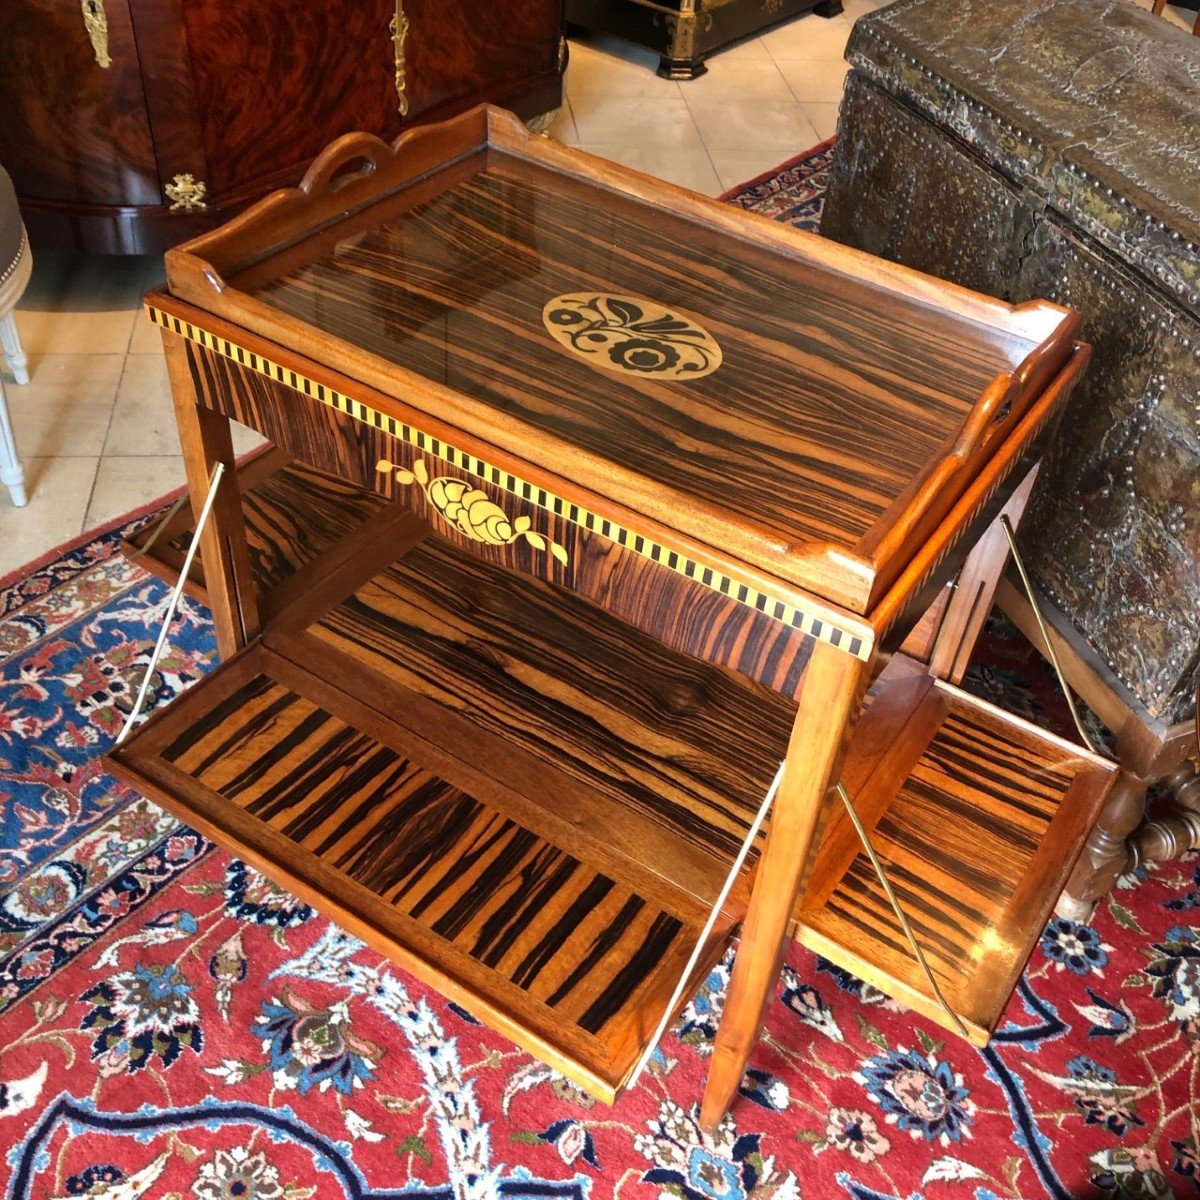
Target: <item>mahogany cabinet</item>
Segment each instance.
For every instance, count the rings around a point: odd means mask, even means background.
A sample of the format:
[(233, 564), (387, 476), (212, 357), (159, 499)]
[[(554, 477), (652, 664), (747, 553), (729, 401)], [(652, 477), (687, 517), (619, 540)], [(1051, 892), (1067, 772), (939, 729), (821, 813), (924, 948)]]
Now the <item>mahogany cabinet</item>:
[(155, 253), (220, 223), (275, 188), (298, 182), (307, 164), (328, 142), (348, 131), (365, 130), (389, 139), (410, 123), (442, 118), (487, 100), (532, 120), (559, 107), (565, 55), (561, 0), (334, 0), (302, 5), (290, 0), (56, 0), (4, 0), (5, 69), (0, 72), (0, 159), (14, 179), (32, 241), (45, 247), (109, 253)]

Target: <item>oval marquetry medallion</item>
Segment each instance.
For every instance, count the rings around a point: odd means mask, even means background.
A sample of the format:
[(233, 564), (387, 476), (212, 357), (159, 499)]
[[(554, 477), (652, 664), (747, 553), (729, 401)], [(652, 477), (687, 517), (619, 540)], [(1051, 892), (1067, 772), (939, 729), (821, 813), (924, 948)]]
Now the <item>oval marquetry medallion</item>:
[(607, 370), (668, 380), (698, 379), (715, 371), (722, 363), (722, 348), (700, 324), (656, 303), (636, 297), (608, 293), (582, 292), (561, 295), (548, 302), (543, 311), (543, 324), (556, 341), (591, 364)]

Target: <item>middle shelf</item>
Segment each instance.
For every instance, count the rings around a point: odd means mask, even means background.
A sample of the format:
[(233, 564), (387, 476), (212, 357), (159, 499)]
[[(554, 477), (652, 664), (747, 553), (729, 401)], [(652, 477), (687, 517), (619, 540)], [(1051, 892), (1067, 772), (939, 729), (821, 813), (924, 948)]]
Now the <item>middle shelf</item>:
[(348, 694), (454, 755), (468, 749), (472, 764), (523, 797), (518, 815), (549, 834), (587, 840), (615, 869), (659, 876), (664, 883), (709, 905), (716, 895), (787, 747), (796, 703), (734, 671), (673, 650), (581, 597), (538, 579), (495, 566), (437, 536), (422, 537), (428, 527), (411, 517), (414, 544), (390, 564), (352, 563), (330, 576), (266, 627), (264, 642), (282, 657), (314, 668)]

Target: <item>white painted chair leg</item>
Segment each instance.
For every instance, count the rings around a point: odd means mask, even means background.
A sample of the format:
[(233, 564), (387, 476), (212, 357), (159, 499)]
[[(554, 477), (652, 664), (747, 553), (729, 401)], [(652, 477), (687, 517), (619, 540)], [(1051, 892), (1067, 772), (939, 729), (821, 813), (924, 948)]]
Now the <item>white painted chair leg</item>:
[(14, 314), (11, 312), (0, 318), (0, 345), (3, 349), (3, 354), (13, 373), (16, 383), (25, 384), (29, 383), (28, 361), (20, 342)]
[(25, 506), (27, 499), (24, 484), (25, 480), (24, 473), (17, 455), (15, 440), (8, 412), (3, 383), (0, 381), (0, 482), (9, 488), (14, 505), (18, 507)]

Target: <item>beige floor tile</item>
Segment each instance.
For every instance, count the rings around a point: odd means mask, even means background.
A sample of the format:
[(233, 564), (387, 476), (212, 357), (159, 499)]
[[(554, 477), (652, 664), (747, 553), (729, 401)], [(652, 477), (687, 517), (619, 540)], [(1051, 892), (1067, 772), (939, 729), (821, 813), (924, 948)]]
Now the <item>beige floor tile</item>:
[(139, 311), (136, 315), (131, 339), (129, 345), (129, 353), (134, 354), (156, 354), (161, 356), (163, 352), (161, 329), (146, 318), (143, 311)]
[(22, 458), (65, 457), (94, 457), (101, 454), (124, 361), (124, 354), (63, 354), (53, 353), (31, 358), (31, 381), (25, 385), (7, 384), (5, 389), (19, 452)]
[(594, 53), (656, 72), (660, 59), (658, 52), (649, 48), (611, 34), (584, 30), (580, 29), (571, 41), (572, 50), (578, 46), (586, 53)]
[(7, 575), (78, 534), (82, 528), (98, 464), (97, 457), (23, 458), (29, 503), (20, 509), (13, 507), (7, 488), (0, 487), (0, 576)]
[(598, 94), (602, 95), (665, 98), (680, 98), (680, 85), (655, 74), (659, 58), (651, 52), (613, 39), (596, 39), (591, 41), (572, 41), (565, 83), (568, 96), (572, 98)]
[(845, 86), (845, 77), (850, 65), (843, 60), (803, 59), (778, 59), (777, 63), (779, 71), (789, 86), (793, 96), (803, 104), (811, 102), (830, 103), (840, 102)]
[(573, 146), (578, 145), (578, 136), (570, 106), (568, 97), (564, 95), (562, 104), (554, 122), (547, 131), (548, 135), (564, 144)]
[[(1190, 32), (1196, 20), (1196, 9), (1186, 9), (1174, 4), (1167, 4), (1161, 16), (1173, 24)], [(1151, 8), (1151, 0), (1133, 0), (1138, 6), (1148, 10)]]
[(126, 456), (138, 455), (171, 456), (179, 454), (179, 445), (165, 361), (161, 355), (131, 354), (126, 361), (103, 450), (105, 455)]
[(680, 85), (684, 100), (690, 105), (694, 102), (718, 102), (748, 98), (788, 102), (794, 98), (784, 77), (771, 58), (752, 61), (731, 61), (722, 56), (704, 76)]
[(232, 422), (232, 443), (235, 456), (241, 456), (265, 444), (267, 439), (256, 431), (241, 425), (236, 422)]
[(169, 456), (107, 456), (100, 460), (83, 528), (94, 528), (131, 510), (149, 503), (184, 483), (185, 477), (182, 459), (179, 455)]
[(810, 103), (806, 102), (802, 106), (804, 112), (813, 126), (820, 141), (824, 141), (836, 135), (840, 103)]
[(843, 0), (845, 18), (851, 25), (861, 17), (886, 6), (891, 0)]
[[(180, 447), (165, 363), (161, 356), (130, 354), (126, 361), (103, 448), (103, 456), (128, 457), (142, 456), (171, 457), (179, 455)], [(236, 454), (243, 454), (263, 443), (262, 436), (234, 422), (233, 427), (233, 446)]]
[(709, 196), (717, 196), (724, 188), (702, 145), (682, 149), (649, 145), (630, 144), (625, 146), (580, 147), (588, 152)]
[(748, 151), (717, 150), (710, 153), (724, 192), (730, 190), (771, 170), (792, 156), (774, 147)]
[(17, 325), (25, 350), (32, 358), (47, 353), (125, 353), (129, 345), (139, 299), (147, 283), (147, 263), (143, 258), (83, 255), (73, 256), (35, 254), (33, 278), (17, 310)]
[[(733, 64), (739, 65), (756, 62), (771, 62), (771, 57), (761, 37), (753, 35), (716, 52), (706, 62), (710, 73), (718, 67)], [(681, 87), (686, 87), (691, 81), (681, 83)]]
[(710, 103), (700, 101), (688, 105), (705, 145), (711, 153), (720, 150), (747, 150), (774, 147), (781, 151), (780, 158), (801, 152), (818, 140), (811, 125), (797, 102), (756, 101), (751, 99)]
[(809, 13), (777, 26), (763, 35), (762, 40), (772, 58), (777, 62), (781, 59), (795, 58), (836, 60), (842, 58), (851, 27), (844, 15), (832, 18), (824, 18), (814, 13)]
[(595, 94), (572, 99), (572, 110), (580, 144), (590, 146), (654, 147), (678, 149), (698, 148), (703, 151), (691, 108), (681, 99), (636, 98), (627, 96)]

